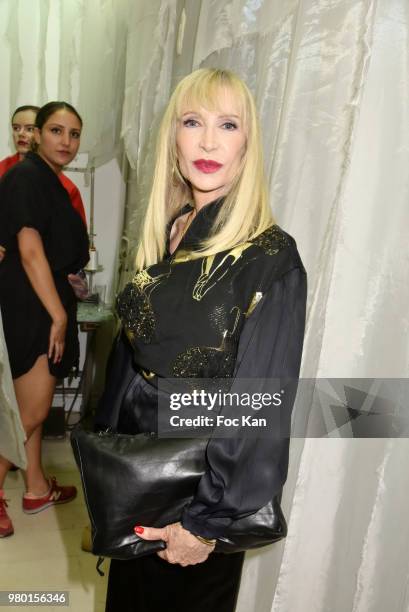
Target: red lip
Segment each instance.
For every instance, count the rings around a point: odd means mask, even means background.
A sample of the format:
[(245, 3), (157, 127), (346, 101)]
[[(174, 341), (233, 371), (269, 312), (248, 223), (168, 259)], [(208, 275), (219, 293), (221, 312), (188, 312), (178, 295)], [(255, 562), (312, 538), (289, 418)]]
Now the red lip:
[(20, 140), (16, 143), (20, 146), (29, 146), (29, 143), (25, 141)]
[(223, 164), (221, 164), (213, 160), (212, 160), (198, 159), (200, 160), (195, 160), (193, 163), (196, 168), (202, 172), (207, 174), (208, 173), (213, 173), (215, 172), (221, 168)]

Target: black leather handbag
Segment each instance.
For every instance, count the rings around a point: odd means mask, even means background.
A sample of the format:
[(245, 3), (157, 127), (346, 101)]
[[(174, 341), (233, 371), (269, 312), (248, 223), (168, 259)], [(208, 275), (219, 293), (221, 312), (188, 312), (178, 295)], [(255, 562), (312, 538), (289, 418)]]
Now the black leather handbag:
[[(205, 450), (208, 440), (200, 438), (193, 439), (179, 438), (174, 439), (160, 438), (153, 434), (128, 435), (108, 432), (95, 433), (78, 428), (71, 433), (71, 443), (81, 475), (84, 494), (91, 522), (93, 554), (124, 560), (156, 552), (167, 547), (163, 541), (143, 541), (134, 532), (134, 525), (162, 527), (180, 520), (184, 508), (192, 499), (199, 481), (206, 468)], [(233, 522), (223, 537), (217, 539), (216, 552), (231, 553), (261, 547), (286, 537), (287, 527), (278, 499), (274, 499), (256, 513)]]

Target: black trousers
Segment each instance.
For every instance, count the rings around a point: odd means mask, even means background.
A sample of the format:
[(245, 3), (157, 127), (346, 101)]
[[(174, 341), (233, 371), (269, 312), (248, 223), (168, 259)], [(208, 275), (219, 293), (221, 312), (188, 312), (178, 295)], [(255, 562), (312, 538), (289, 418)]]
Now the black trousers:
[(154, 554), (138, 559), (126, 561), (112, 560), (109, 575), (106, 612), (178, 612), (234, 612), (239, 588), (244, 553), (226, 554), (212, 553), (204, 563), (186, 567), (170, 564)]

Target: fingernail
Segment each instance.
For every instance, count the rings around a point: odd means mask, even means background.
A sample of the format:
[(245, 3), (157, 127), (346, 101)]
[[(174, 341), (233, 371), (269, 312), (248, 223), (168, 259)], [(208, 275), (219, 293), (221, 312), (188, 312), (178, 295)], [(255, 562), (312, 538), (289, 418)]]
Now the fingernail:
[(140, 534), (142, 534), (144, 532), (144, 528), (140, 526), (135, 526), (134, 529), (135, 533)]

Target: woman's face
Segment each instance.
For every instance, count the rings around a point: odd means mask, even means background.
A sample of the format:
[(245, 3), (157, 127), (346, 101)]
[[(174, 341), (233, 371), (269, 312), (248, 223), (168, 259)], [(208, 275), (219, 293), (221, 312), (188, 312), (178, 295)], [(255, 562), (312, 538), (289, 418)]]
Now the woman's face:
[(246, 135), (237, 104), (234, 99), (233, 95), (227, 88), (220, 92), (218, 111), (210, 111), (202, 107), (194, 108), (185, 108), (177, 121), (176, 136), (177, 155), (180, 171), (183, 176), (191, 185), (196, 209), (228, 193), (231, 185), (238, 172), (242, 158), (246, 149)]
[(12, 132), (15, 149), (20, 155), (24, 156), (31, 148), (31, 143), (34, 135), (36, 114), (33, 110), (24, 110), (16, 113), (12, 119)]
[(35, 139), (38, 145), (38, 153), (49, 165), (58, 174), (65, 165), (69, 164), (76, 155), (79, 149), (81, 132), (82, 127), (78, 118), (67, 109), (60, 109), (52, 114), (47, 120), (41, 129), (35, 128)]

